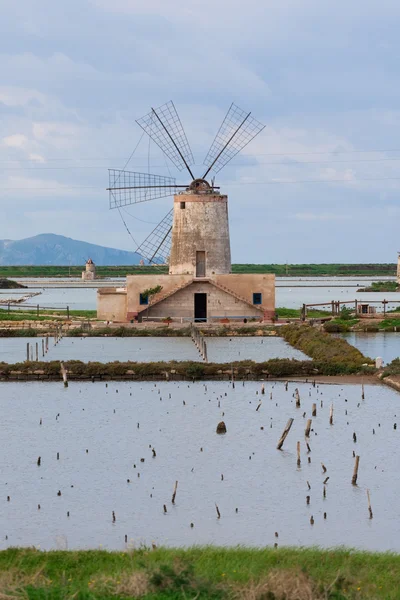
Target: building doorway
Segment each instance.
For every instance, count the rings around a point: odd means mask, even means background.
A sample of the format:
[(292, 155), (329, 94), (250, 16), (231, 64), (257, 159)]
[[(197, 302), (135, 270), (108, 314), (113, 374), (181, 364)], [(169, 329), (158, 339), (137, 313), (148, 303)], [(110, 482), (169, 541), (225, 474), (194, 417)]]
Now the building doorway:
[(196, 251), (196, 277), (205, 277), (206, 270), (205, 259), (206, 261), (205, 255), (205, 251)]
[(207, 293), (194, 293), (194, 321), (207, 321)]

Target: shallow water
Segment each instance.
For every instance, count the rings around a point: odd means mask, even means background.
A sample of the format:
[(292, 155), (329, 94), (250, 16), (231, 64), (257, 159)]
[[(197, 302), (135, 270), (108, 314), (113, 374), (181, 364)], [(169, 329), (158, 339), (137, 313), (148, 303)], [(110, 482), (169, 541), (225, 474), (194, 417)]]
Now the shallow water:
[[(314, 303), (325, 302), (329, 303), (333, 300), (347, 301), (362, 300), (400, 300), (400, 294), (392, 293), (357, 293), (357, 287), (365, 287), (377, 280), (391, 280), (395, 278), (383, 277), (378, 278), (336, 277), (332, 278), (318, 277), (290, 277), (286, 278), (276, 278), (276, 307), (300, 308), (303, 303)], [(34, 305), (38, 303), (42, 306), (65, 308), (68, 304), (70, 309), (83, 310), (96, 309), (96, 288), (64, 288), (60, 285), (73, 285), (81, 281), (77, 279), (70, 281), (61, 278), (52, 280), (30, 279), (19, 278), (20, 282), (28, 285), (30, 291), (42, 291), (41, 295), (34, 298), (28, 303)], [(125, 278), (110, 279), (108, 284), (112, 286), (117, 285), (125, 285)], [(387, 310), (394, 308), (399, 305), (389, 304)], [(25, 290), (21, 290), (19, 294), (24, 295)], [(329, 311), (329, 305), (325, 308)], [(9, 296), (10, 291), (6, 290)]]
[[(400, 415), (399, 394), (383, 386), (365, 386), (365, 401), (361, 401), (361, 386), (290, 384), (287, 393), (282, 383), (266, 382), (266, 395), (260, 396), (260, 382), (236, 383), (235, 389), (227, 382), (185, 384), (181, 383), (84, 383), (73, 383), (66, 389), (59, 383), (0, 383), (0, 399), (2, 412), (0, 443), (2, 462), (0, 477), (0, 547), (34, 545), (43, 548), (96, 548), (123, 549), (126, 534), (130, 545), (157, 543), (172, 546), (203, 544), (266, 546), (275, 544), (331, 547), (342, 544), (372, 550), (400, 550), (400, 479), (398, 474), (400, 429), (392, 428)], [(303, 410), (309, 417), (313, 401), (318, 403), (318, 416), (314, 418), (310, 442), (312, 463), (308, 465), (305, 448)], [(276, 450), (277, 441), (289, 417), (296, 418), (282, 451)], [(358, 486), (352, 486), (353, 450), (361, 455)], [(218, 436), (214, 430), (224, 414), (228, 434)], [(374, 519), (368, 519), (366, 488), (370, 489)], [(293, 397), (295, 385), (299, 388), (302, 407), (296, 410)], [(301, 468), (296, 467), (296, 440), (301, 440)], [(170, 503), (175, 480), (179, 481), (175, 507)], [(334, 425), (329, 426), (329, 405), (334, 402)], [(323, 481), (328, 475), (327, 496), (323, 499)], [(322, 474), (321, 461), (327, 466), (327, 474)], [(353, 443), (352, 432), (357, 432), (357, 443)], [(311, 495), (310, 505), (306, 506), (306, 495)], [(215, 502), (222, 515), (217, 519)], [(314, 515), (315, 525), (310, 525), (310, 515)], [(153, 459), (151, 445), (157, 450)], [(117, 520), (112, 524), (112, 510)]]
[[(0, 360), (10, 363), (24, 361), (26, 357), (26, 346), (28, 342), (32, 345), (35, 355), (36, 341), (39, 345), (39, 360), (81, 360), (85, 362), (94, 361), (104, 362), (113, 361), (120, 361), (151, 362), (176, 360), (181, 361), (203, 361), (196, 347), (190, 338), (180, 337), (159, 338), (155, 337), (107, 338), (69, 338), (65, 337), (56, 346), (53, 339), (49, 337), (49, 350), (43, 359), (41, 338), (0, 338)], [(300, 351), (293, 348), (280, 337), (235, 337), (231, 338), (206, 338), (209, 362), (230, 362), (240, 360), (253, 360), (257, 362), (265, 361), (271, 358), (295, 358), (299, 360), (308, 360), (307, 356)]]
[(385, 364), (400, 356), (400, 332), (350, 332), (341, 334), (341, 336), (350, 344), (357, 348), (366, 356), (374, 359), (380, 357), (383, 359)]

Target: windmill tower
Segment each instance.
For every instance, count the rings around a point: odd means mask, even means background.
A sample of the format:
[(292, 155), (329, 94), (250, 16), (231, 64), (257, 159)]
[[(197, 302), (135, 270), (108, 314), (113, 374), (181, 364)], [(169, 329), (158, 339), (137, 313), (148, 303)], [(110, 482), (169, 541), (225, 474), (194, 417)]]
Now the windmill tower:
[[(110, 208), (120, 208), (173, 195), (173, 207), (136, 250), (148, 264), (164, 263), (169, 255), (169, 275), (127, 276), (126, 307), (127, 319), (138, 318), (143, 311), (140, 288), (154, 287), (155, 279), (163, 290), (151, 300), (150, 317), (170, 316), (200, 320), (215, 318), (267, 316), (274, 311), (274, 276), (261, 276), (264, 281), (256, 281), (258, 276), (251, 276), (252, 286), (258, 285), (257, 291), (250, 292), (248, 275), (232, 275), (227, 195), (221, 194), (220, 189), (207, 179), (211, 173), (216, 174), (256, 136), (265, 127), (247, 112), (232, 103), (204, 160), (205, 171), (201, 178), (195, 178), (191, 169), (194, 159), (179, 117), (173, 103), (169, 102), (157, 109), (153, 109), (137, 122), (143, 130), (159, 147), (179, 171), (187, 170), (191, 180), (185, 184), (177, 184), (173, 177), (111, 169), (109, 175)], [(106, 318), (110, 315), (101, 309), (106, 305), (99, 289), (99, 313)], [(263, 286), (268, 288), (265, 294), (260, 290)], [(116, 312), (120, 315), (124, 312), (123, 308)], [(232, 307), (232, 298), (237, 306)], [(113, 304), (108, 297), (108, 304)]]

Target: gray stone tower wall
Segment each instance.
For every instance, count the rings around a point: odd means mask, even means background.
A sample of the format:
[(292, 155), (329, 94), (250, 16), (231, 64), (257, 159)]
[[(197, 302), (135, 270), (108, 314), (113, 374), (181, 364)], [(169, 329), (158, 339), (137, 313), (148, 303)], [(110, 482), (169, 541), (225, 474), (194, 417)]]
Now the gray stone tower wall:
[(189, 274), (196, 277), (196, 263), (199, 259), (199, 253), (205, 252), (205, 277), (211, 277), (215, 274), (231, 274), (231, 261), (228, 214), (227, 196), (216, 194), (198, 194), (190, 192), (174, 196), (174, 213), (169, 270), (169, 274)]

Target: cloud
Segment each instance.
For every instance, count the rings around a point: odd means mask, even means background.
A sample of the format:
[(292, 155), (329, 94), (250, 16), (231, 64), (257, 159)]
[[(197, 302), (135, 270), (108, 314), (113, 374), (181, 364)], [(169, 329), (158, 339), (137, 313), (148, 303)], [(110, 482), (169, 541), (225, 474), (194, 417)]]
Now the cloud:
[[(66, 3), (3, 0), (0, 33), (2, 40), (0, 102), (0, 164), (4, 177), (0, 194), (0, 237), (38, 234), (44, 218), (47, 228), (69, 236), (91, 237), (91, 241), (133, 249), (118, 214), (108, 213), (107, 167), (123, 167), (141, 135), (134, 120), (167, 100), (174, 99), (195, 155), (195, 174), (205, 172), (201, 163), (232, 100), (267, 125), (263, 132), (217, 176), (217, 182), (229, 193), (232, 251), (235, 261), (279, 261), (293, 253), (297, 261), (315, 260), (315, 246), (324, 260), (343, 258), (389, 260), (398, 238), (395, 218), (399, 192), (400, 160), (387, 160), (400, 155), (383, 151), (397, 148), (400, 131), (400, 85), (396, 58), (400, 49), (397, 28), (400, 4), (394, 0), (324, 3), (319, 0), (249, 0), (244, 7), (240, 0), (90, 0), (70, 0)], [(146, 170), (149, 157), (151, 172), (170, 174), (158, 149), (144, 138), (129, 166), (131, 170)], [(170, 203), (167, 199), (163, 205), (131, 206), (132, 215), (151, 221), (161, 219)], [(143, 239), (152, 227), (125, 216), (135, 237)], [(350, 217), (340, 217), (341, 213), (356, 215), (363, 228), (354, 228)], [(334, 225), (335, 220), (340, 221), (341, 241)], [(172, 176), (178, 175), (170, 164)]]
[(13, 134), (2, 139), (2, 144), (7, 147), (12, 148), (24, 148), (27, 144), (28, 140), (26, 136), (22, 134)]

